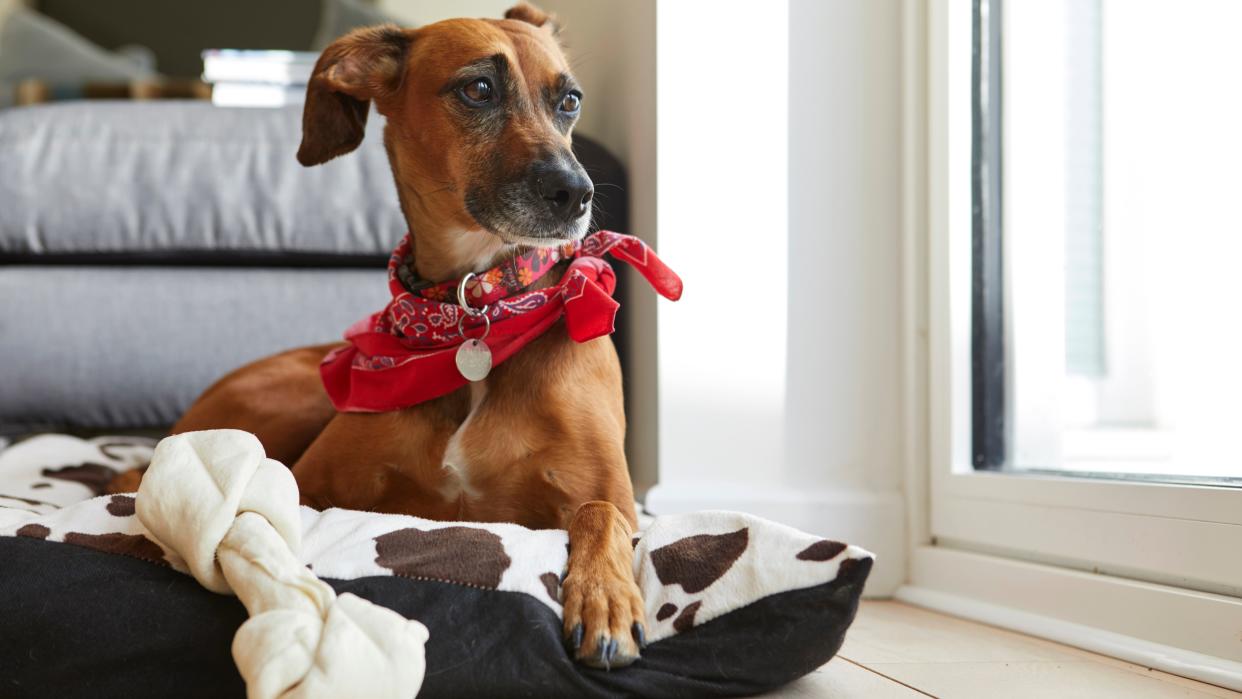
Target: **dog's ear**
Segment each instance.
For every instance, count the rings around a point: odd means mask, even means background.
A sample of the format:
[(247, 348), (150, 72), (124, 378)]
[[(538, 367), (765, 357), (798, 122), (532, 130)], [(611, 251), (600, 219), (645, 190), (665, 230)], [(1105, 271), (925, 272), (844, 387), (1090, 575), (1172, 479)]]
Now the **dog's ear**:
[(356, 29), (341, 37), (324, 49), (317, 62), (308, 85), (303, 114), (303, 137), (297, 156), (298, 161), (305, 166), (317, 165), (354, 150), (363, 139), (370, 102), (391, 96), (399, 90), (404, 74), (405, 57), (412, 37), (393, 24)]
[(554, 34), (559, 33), (559, 27), (556, 17), (527, 2), (521, 2), (505, 12), (505, 19), (519, 20), (541, 28), (546, 27)]

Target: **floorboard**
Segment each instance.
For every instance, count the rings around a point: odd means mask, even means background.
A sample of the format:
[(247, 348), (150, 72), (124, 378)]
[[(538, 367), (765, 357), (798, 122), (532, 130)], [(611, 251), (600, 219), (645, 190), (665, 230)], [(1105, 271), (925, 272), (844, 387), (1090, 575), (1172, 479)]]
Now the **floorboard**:
[(1052, 697), (1056, 699), (1157, 699), (1182, 697), (1188, 699), (1242, 699), (1242, 694), (1052, 642), (894, 602), (865, 601), (839, 655), (817, 671), (763, 697), (784, 699), (858, 697), (933, 697), (973, 699), (1016, 699)]

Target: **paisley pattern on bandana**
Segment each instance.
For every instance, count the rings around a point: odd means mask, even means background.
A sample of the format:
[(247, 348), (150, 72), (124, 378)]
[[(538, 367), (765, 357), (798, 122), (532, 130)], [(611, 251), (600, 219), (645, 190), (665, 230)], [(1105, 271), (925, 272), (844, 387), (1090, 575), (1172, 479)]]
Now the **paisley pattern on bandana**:
[[(572, 243), (553, 248), (537, 248), (518, 253), (500, 265), (477, 275), (467, 283), (465, 290), (469, 301), (476, 306), (495, 303), (508, 296), (521, 292), (549, 271), (559, 262), (574, 257), (581, 243)], [(413, 261), (408, 236), (394, 253), (394, 258), (404, 249), (403, 258), (395, 261), (398, 277), (407, 290), (429, 300), (455, 302), (456, 298), (457, 281), (437, 283), (428, 282), (418, 279), (413, 270)], [(390, 270), (394, 261), (390, 258)]]
[[(524, 289), (540, 279), (562, 261), (579, 257), (603, 257), (624, 240), (634, 240), (645, 251), (647, 246), (637, 239), (608, 231), (599, 231), (580, 242), (549, 249), (535, 249), (520, 254), (496, 267), (475, 275), (466, 285), (467, 300), (473, 308), (488, 306), (487, 314), (492, 325), (543, 306), (556, 296), (574, 297), (586, 281), (586, 275), (577, 270), (566, 274), (562, 285), (524, 293)], [(458, 281), (450, 281), (427, 286), (419, 281), (413, 272), (412, 246), (408, 234), (390, 256), (388, 268), (390, 289), (395, 299), (385, 310), (374, 316), (373, 330), (393, 334), (410, 348), (432, 348), (464, 342), (456, 327), (464, 312), (456, 302)], [(394, 365), (392, 358), (383, 357), (355, 358), (355, 367), (386, 368)], [(462, 324), (468, 337), (479, 337), (486, 322), (481, 318), (467, 318)]]

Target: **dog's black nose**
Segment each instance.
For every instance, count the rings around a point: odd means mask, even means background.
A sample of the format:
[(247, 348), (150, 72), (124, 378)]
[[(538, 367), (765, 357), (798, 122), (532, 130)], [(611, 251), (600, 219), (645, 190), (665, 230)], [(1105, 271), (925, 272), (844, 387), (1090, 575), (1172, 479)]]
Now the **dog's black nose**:
[(556, 216), (570, 220), (576, 219), (588, 211), (593, 197), (593, 183), (579, 166), (572, 167), (556, 166), (536, 175), (536, 187), (539, 194), (547, 203), (551, 210)]

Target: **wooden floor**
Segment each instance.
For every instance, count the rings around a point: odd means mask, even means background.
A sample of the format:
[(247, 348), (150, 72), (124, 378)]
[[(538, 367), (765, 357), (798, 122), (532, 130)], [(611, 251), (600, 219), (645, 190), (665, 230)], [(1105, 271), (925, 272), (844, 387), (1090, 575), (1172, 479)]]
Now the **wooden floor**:
[(838, 656), (814, 673), (763, 697), (798, 698), (866, 697), (871, 698), (911, 698), (924, 697), (1006, 699), (1034, 698), (1073, 699), (1184, 697), (1193, 699), (1219, 697), (1242, 698), (1241, 694), (1059, 644), (893, 602), (865, 602)]

